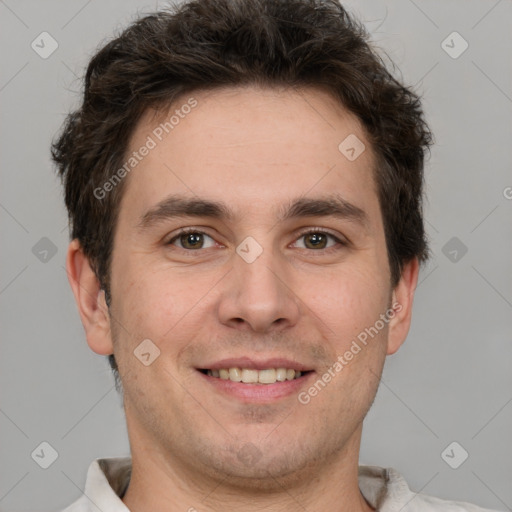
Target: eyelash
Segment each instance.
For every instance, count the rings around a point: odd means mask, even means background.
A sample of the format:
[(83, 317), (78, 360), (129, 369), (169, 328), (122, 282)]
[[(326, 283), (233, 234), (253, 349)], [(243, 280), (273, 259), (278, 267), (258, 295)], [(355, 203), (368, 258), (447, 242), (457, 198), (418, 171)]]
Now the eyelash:
[[(348, 242), (341, 240), (332, 233), (321, 228), (309, 228), (299, 233), (296, 239), (297, 240), (309, 234), (318, 233), (328, 235), (337, 242), (338, 246), (334, 246), (323, 249), (313, 250), (315, 249), (308, 249), (313, 252), (318, 252), (329, 253), (334, 250), (335, 251), (340, 249), (348, 245)], [(192, 233), (206, 235), (213, 239), (209, 234), (196, 228), (191, 227), (189, 228), (183, 228), (166, 243), (166, 245), (172, 245), (174, 241), (184, 235)], [(175, 248), (188, 253), (199, 252), (201, 249), (192, 250), (188, 249), (184, 249), (180, 247)]]

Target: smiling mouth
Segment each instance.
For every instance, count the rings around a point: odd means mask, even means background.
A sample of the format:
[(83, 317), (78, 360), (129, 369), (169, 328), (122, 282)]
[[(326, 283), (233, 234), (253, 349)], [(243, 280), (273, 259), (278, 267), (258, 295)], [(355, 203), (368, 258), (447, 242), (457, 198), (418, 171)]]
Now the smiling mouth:
[(246, 384), (274, 384), (277, 382), (282, 382), (296, 380), (312, 372), (310, 371), (297, 371), (293, 369), (281, 368), (272, 368), (260, 370), (234, 367), (216, 370), (206, 369), (199, 369), (200, 372), (210, 377)]

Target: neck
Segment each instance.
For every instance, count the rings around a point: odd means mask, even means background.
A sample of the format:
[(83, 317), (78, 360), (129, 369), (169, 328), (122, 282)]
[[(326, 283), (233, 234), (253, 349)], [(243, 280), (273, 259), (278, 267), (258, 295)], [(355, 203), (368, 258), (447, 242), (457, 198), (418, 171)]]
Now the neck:
[(283, 477), (276, 478), (271, 475), (265, 480), (245, 482), (232, 475), (213, 476), (206, 471), (202, 474), (194, 467), (183, 464), (172, 454), (166, 454), (159, 446), (134, 438), (133, 431), (131, 436), (132, 460), (132, 473), (129, 486), (122, 501), (133, 512), (143, 512), (149, 510), (201, 512), (216, 512), (239, 509), (250, 512), (268, 509), (278, 512), (296, 512), (298, 508), (314, 512), (329, 510), (340, 512), (370, 512), (374, 510), (365, 500), (358, 487), (358, 458), (362, 427), (360, 426), (342, 449), (329, 460), (314, 461), (308, 468)]

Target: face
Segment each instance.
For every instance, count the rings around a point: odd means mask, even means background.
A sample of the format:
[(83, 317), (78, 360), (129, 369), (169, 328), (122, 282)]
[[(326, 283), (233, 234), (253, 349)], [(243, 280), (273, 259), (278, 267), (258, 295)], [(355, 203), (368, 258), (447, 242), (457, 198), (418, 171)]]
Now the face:
[[(185, 471), (206, 474), (225, 474), (237, 480), (293, 475), (316, 467), (353, 448), (364, 417), (374, 399), (385, 356), (396, 349), (405, 336), (390, 308), (397, 298), (391, 286), (384, 231), (372, 170), (374, 156), (360, 123), (327, 94), (316, 90), (281, 91), (251, 88), (196, 92), (178, 102), (162, 117), (148, 111), (136, 127), (127, 157), (134, 151), (145, 154), (127, 176), (115, 234), (111, 272), (112, 302), (110, 324), (114, 351), (123, 384), (126, 417), (131, 441), (154, 449)], [(180, 112), (167, 132), (161, 128), (177, 108)], [(350, 136), (348, 147), (338, 145)], [(271, 382), (235, 382), (240, 379)]]

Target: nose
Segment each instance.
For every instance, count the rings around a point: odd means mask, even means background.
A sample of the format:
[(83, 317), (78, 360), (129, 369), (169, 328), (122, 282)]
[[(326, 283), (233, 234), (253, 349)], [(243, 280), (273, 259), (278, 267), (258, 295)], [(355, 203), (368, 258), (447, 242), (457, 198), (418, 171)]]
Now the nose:
[(285, 261), (274, 256), (270, 249), (265, 249), (255, 260), (245, 259), (237, 253), (233, 258), (233, 268), (227, 277), (227, 283), (221, 294), (218, 312), (221, 323), (228, 326), (262, 333), (285, 329), (296, 324), (300, 316), (300, 299), (293, 290), (293, 285), (290, 273)]

